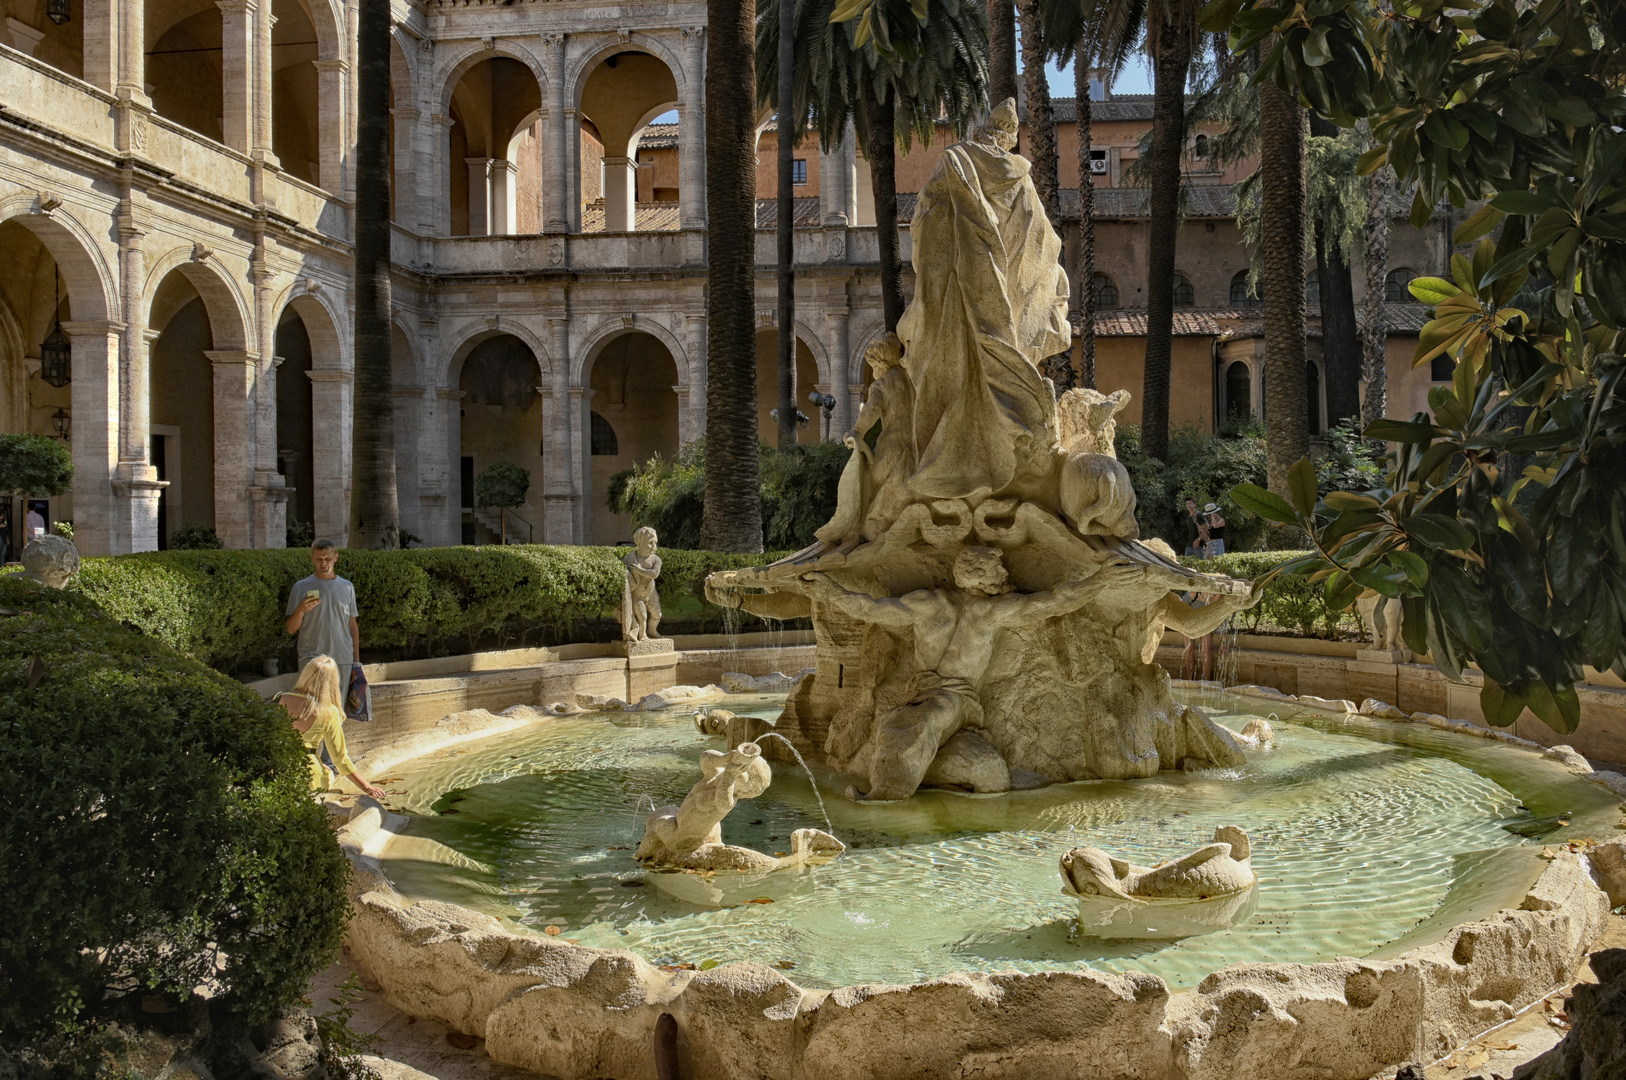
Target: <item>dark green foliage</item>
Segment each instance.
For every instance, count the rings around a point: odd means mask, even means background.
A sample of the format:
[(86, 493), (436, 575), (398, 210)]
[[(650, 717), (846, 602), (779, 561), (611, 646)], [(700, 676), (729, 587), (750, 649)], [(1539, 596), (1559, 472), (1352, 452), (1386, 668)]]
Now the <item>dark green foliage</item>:
[(217, 550), (223, 548), (223, 543), (212, 527), (194, 523), (185, 525), (170, 535), (168, 544), (172, 550)]
[(475, 477), (475, 502), (477, 506), (508, 509), (516, 508), (523, 505), (530, 485), (530, 471), (509, 462), (495, 462)]
[[(322, 810), (309, 798), (307, 757), (285, 714), (234, 681), (109, 618), (84, 594), (39, 588), (15, 576), (0, 576), (0, 665), (0, 874), (7, 883), (8, 916), (0, 927), (0, 1045), (17, 1046), (95, 1028), (109, 988), (184, 996), (201, 981), (221, 982), (241, 1019), (255, 1023), (294, 1001), (337, 949), (348, 909), (346, 864)], [(43, 663), (44, 677), (30, 690), (28, 668), (34, 655)]]
[(315, 540), (313, 525), (309, 522), (289, 521), (286, 526), (285, 539), (285, 546), (290, 549), (308, 549)]
[[(837, 484), (851, 452), (841, 443), (826, 441), (781, 451), (763, 444), (759, 445), (759, 472), (765, 547), (771, 549), (796, 550), (814, 543), (813, 533), (834, 515)], [(691, 548), (698, 547), (705, 472), (705, 448), (702, 440), (686, 445), (672, 462), (657, 457), (611, 478), (607, 503), (614, 512), (632, 515), (634, 527), (650, 526), (656, 529), (663, 547)]]
[(0, 494), (53, 497), (68, 492), (71, 487), (73, 468), (70, 451), (66, 443), (48, 436), (33, 434), (0, 434)]
[[(1285, 633), (1306, 637), (1337, 638), (1360, 631), (1359, 619), (1351, 610), (1330, 607), (1322, 587), (1306, 578), (1288, 575), (1276, 575), (1269, 578), (1259, 604), (1233, 616), (1234, 625), (1243, 633)], [(1207, 571), (1226, 574), (1243, 580), (1256, 580), (1307, 553), (1299, 551), (1229, 552), (1214, 559), (1181, 558), (1183, 564)]]

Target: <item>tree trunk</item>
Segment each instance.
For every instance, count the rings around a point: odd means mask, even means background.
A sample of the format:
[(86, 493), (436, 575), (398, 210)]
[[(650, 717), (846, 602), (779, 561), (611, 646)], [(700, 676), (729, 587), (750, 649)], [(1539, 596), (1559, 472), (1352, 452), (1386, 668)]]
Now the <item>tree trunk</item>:
[(793, 174), (795, 122), (794, 113), (794, 60), (795, 6), (792, 0), (780, 0), (779, 10), (777, 166), (778, 390), (777, 443), (779, 450), (787, 450), (796, 444), (798, 432), (795, 386), (794, 203)]
[(1309, 451), (1306, 417), (1305, 346), (1304, 115), (1297, 102), (1267, 79), (1260, 87), (1260, 171), (1262, 190), (1262, 269), (1265, 315), (1265, 415), (1268, 489), (1287, 498), (1289, 469)]
[(1022, 74), (1026, 97), (1029, 143), (1028, 152), (1033, 183), (1054, 229), (1061, 230), (1057, 146), (1053, 107), (1048, 88), (1046, 65), (1046, 46), (1038, 0), (1019, 0), (1023, 70)]
[(1147, 330), (1142, 405), (1142, 446), (1145, 453), (1159, 460), (1166, 459), (1168, 451), (1170, 380), (1172, 353), (1173, 292), (1179, 219), (1179, 200), (1185, 135), (1184, 96), (1191, 58), (1189, 33), (1173, 25), (1163, 29), (1154, 59), (1154, 99), (1148, 251)]
[(866, 80), (863, 104), (865, 111), (867, 134), (866, 152), (869, 160), (876, 219), (885, 332), (895, 332), (905, 306), (902, 278), (902, 263), (897, 219), (895, 107), (895, 89), (888, 83), (881, 98), (876, 97), (873, 83)]
[[(1316, 256), (1320, 289), (1323, 364), (1327, 422), (1329, 429), (1352, 417), (1358, 418), (1360, 410), (1359, 382), (1361, 378), (1362, 349), (1354, 305), (1352, 276), (1348, 253), (1341, 250), (1326, 237), (1323, 223), (1315, 223)], [(1311, 113), (1310, 133), (1319, 137), (1336, 138), (1339, 130), (1332, 122)]]
[(1366, 383), (1362, 412), (1363, 423), (1368, 424), (1384, 417), (1386, 410), (1386, 301), (1388, 237), (1388, 197), (1391, 185), (1389, 171), (1386, 165), (1368, 177), (1368, 208), (1365, 230), (1364, 260), (1365, 292), (1364, 304), (1365, 324), (1362, 337), (1364, 374)]
[(362, 0), (358, 15), (358, 137), (356, 159), (358, 192), (355, 220), (354, 346), (355, 368), (349, 547), (365, 549), (399, 548), (399, 522), (396, 481), (393, 410), (389, 199), (389, 88), (392, 21), (388, 0)]
[(1078, 324), (1080, 339), (1079, 386), (1096, 389), (1093, 279), (1095, 259), (1095, 233), (1093, 217), (1093, 176), (1091, 171), (1092, 117), (1093, 108), (1089, 94), (1089, 64), (1085, 61), (1093, 52), (1093, 23), (1086, 27), (1085, 38), (1075, 47), (1074, 64), (1077, 128), (1079, 140), (1080, 212), (1080, 248), (1076, 262), (1078, 281), (1074, 286), (1078, 299)]
[(701, 545), (709, 550), (760, 552), (763, 544), (757, 443), (754, 266), (756, 164), (755, 139), (754, 0), (709, 0), (705, 68), (706, 150), (705, 168), (708, 206), (707, 378), (706, 471)]
[(1013, 0), (988, 0), (987, 8), (988, 16), (990, 102), (996, 107), (1007, 98), (1015, 100), (1018, 96), (1018, 83), (1016, 53), (1016, 24)]

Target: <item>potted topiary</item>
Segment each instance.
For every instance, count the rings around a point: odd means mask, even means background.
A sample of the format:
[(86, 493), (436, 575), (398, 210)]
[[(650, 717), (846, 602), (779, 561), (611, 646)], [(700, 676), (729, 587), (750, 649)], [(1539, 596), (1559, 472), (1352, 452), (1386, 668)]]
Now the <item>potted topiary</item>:
[(522, 506), (530, 485), (530, 472), (510, 462), (496, 462), (475, 476), (475, 501), (478, 506), (499, 508), (501, 515), (501, 543), (506, 544), (506, 510)]
[[(71, 489), (73, 471), (71, 456), (66, 443), (47, 436), (35, 434), (0, 434), (0, 496), (8, 499), (15, 496), (55, 497)], [(4, 562), (7, 537), (0, 536), (0, 562)], [(24, 537), (24, 547), (30, 538)]]

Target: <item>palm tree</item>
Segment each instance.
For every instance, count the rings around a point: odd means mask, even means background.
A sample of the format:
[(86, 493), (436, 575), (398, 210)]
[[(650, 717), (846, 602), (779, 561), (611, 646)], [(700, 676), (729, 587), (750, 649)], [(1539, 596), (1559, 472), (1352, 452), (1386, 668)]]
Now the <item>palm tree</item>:
[[(1361, 376), (1362, 352), (1354, 307), (1352, 274), (1345, 237), (1335, 234), (1338, 217), (1331, 206), (1317, 207), (1315, 202), (1330, 203), (1338, 195), (1320, 190), (1321, 200), (1312, 200), (1306, 210), (1314, 225), (1322, 336), (1322, 350), (1328, 429), (1360, 413), (1358, 382)], [(1312, 113), (1309, 118), (1310, 134), (1320, 140), (1338, 140), (1340, 131), (1334, 123)], [(1317, 169), (1317, 189), (1347, 184), (1346, 176), (1330, 177), (1326, 168)]]
[(915, 137), (927, 142), (935, 137), (938, 118), (944, 116), (961, 136), (988, 104), (986, 11), (980, 0), (928, 0), (927, 18), (918, 25), (919, 41), (883, 54), (873, 38), (857, 45), (855, 24), (830, 22), (837, 0), (795, 0), (796, 49), (791, 109), (778, 106), (779, 0), (764, 0), (757, 24), (757, 89), (759, 100), (777, 108), (781, 132), (814, 130), (826, 149), (838, 145), (850, 123), (856, 128), (869, 160), (875, 208), (885, 329), (894, 331), (905, 307), (897, 218), (896, 149), (900, 141), (906, 151)]
[(392, 21), (389, 0), (361, 0), (357, 27), (358, 93), (357, 191), (364, 193), (357, 201), (355, 216), (354, 327), (355, 375), (352, 457), (353, 467), (349, 546), (368, 549), (391, 549), (400, 546), (395, 462), (391, 344), (390, 226), (388, 198), (365, 195), (389, 190), (389, 88)]
[(706, 470), (701, 545), (709, 550), (761, 552), (763, 542), (757, 445), (754, 267), (756, 207), (754, 0), (708, 0), (708, 44), (705, 63), (706, 179), (708, 213), (707, 368)]
[(986, 11), (988, 43), (989, 93), (991, 102), (1000, 102), (1008, 98), (1015, 99), (1018, 95), (1018, 80), (1016, 54), (1016, 19), (1012, 0), (987, 0)]
[(1181, 163), (1185, 150), (1185, 90), (1200, 37), (1198, 18), (1202, 0), (1071, 0), (1085, 13), (1099, 17), (1099, 55), (1110, 69), (1118, 70), (1143, 37), (1153, 68), (1154, 92), (1150, 168), (1146, 355), (1142, 399), (1142, 447), (1147, 454), (1160, 460), (1167, 458), (1173, 327), (1173, 291), (1180, 212)]
[(1365, 425), (1383, 417), (1386, 411), (1386, 301), (1388, 246), (1388, 198), (1391, 185), (1389, 168), (1386, 164), (1367, 178), (1368, 205), (1364, 231), (1365, 321), (1362, 343), (1366, 386), (1362, 408), (1362, 418)]
[[(786, 122), (777, 125), (777, 203), (778, 367), (777, 445), (780, 450), (788, 450), (796, 444), (798, 427), (795, 388), (794, 201), (793, 179), (794, 146), (802, 133)], [(794, 100), (793, 86), (795, 41), (794, 4), (782, 4), (778, 13), (778, 92), (776, 101)]]
[(1076, 108), (1076, 124), (1079, 142), (1078, 163), (1080, 182), (1080, 249), (1076, 258), (1077, 278), (1074, 291), (1078, 297), (1078, 323), (1080, 330), (1080, 355), (1078, 382), (1081, 387), (1096, 389), (1093, 279), (1095, 260), (1095, 233), (1093, 217), (1092, 128), (1092, 106), (1089, 81), (1089, 58), (1093, 56), (1093, 24), (1089, 24), (1073, 49), (1073, 60)]
[(1053, 108), (1048, 87), (1046, 67), (1047, 52), (1045, 31), (1039, 0), (1019, 0), (1018, 7), (1021, 29), (1021, 48), (1029, 134), (1028, 156), (1032, 166), (1031, 175), (1037, 192), (1054, 229), (1061, 231), (1057, 143)]
[(1289, 497), (1288, 470), (1309, 451), (1306, 417), (1305, 347), (1304, 114), (1297, 101), (1268, 80), (1260, 84), (1260, 181), (1261, 185), (1262, 275), (1265, 298), (1265, 422), (1267, 442), (1267, 480), (1270, 491)]

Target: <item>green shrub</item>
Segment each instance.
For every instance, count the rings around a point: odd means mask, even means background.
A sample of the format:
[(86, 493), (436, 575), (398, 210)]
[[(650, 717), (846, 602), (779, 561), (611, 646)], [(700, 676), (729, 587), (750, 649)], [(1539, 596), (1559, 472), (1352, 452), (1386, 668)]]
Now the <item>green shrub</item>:
[[(1259, 604), (1235, 615), (1235, 625), (1243, 632), (1273, 631), (1291, 633), (1307, 637), (1335, 638), (1360, 628), (1359, 618), (1351, 611), (1335, 611), (1327, 605), (1322, 584), (1305, 577), (1280, 575), (1267, 584)], [(1275, 566), (1306, 554), (1301, 551), (1268, 551), (1264, 552), (1229, 552), (1214, 559), (1181, 558), (1184, 565), (1247, 580), (1256, 579)]]
[[(232, 680), (111, 619), (85, 594), (44, 589), (9, 574), (0, 581), (0, 778), (0, 867), (6, 882), (7, 916), (0, 924), (0, 1045), (17, 1046), (94, 1028), (111, 992), (151, 991), (182, 998), (200, 983), (219, 982), (242, 1020), (257, 1022), (300, 998), (311, 976), (331, 961), (344, 929), (348, 867), (322, 810), (309, 798), (307, 757), (285, 714)], [(38, 656), (44, 674), (31, 689), (31, 658)]]
[(222, 549), (224, 545), (213, 527), (192, 523), (183, 526), (172, 533), (169, 538), (169, 547), (173, 550), (207, 550)]
[[(781, 450), (759, 444), (759, 471), (765, 548), (798, 551), (814, 542), (813, 533), (834, 515), (838, 482), (851, 451), (841, 443), (826, 441)], [(686, 549), (699, 548), (704, 499), (705, 452), (703, 439), (686, 445), (671, 462), (656, 456), (612, 477), (606, 502), (612, 511), (631, 515), (635, 527), (647, 525), (655, 528), (663, 544)]]
[(315, 538), (312, 522), (290, 521), (286, 524), (285, 535), (285, 546), (290, 549), (299, 548), (309, 548), (313, 543)]
[(508, 509), (523, 506), (530, 484), (530, 471), (510, 462), (496, 462), (477, 475), (474, 482), (476, 506)]
[(53, 497), (67, 492), (71, 487), (73, 468), (70, 450), (66, 443), (48, 436), (33, 434), (0, 434), (0, 494)]

